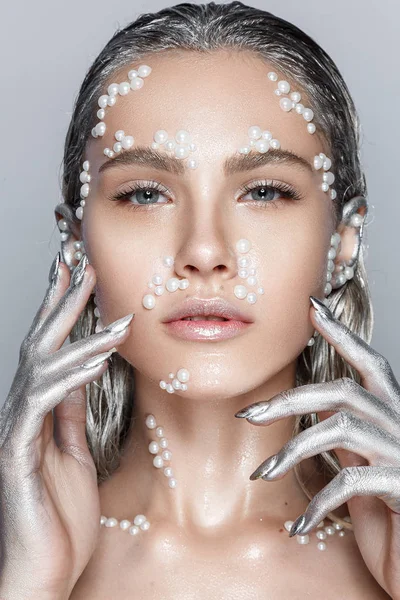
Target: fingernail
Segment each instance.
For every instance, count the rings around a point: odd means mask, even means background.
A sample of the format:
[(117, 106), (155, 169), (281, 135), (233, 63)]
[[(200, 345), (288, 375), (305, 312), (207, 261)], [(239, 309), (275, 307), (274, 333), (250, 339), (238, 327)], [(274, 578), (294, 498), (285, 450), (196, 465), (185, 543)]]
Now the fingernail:
[(333, 318), (333, 316), (331, 312), (325, 304), (318, 299), (312, 296), (309, 296), (310, 300), (312, 304), (316, 310), (318, 315), (319, 315), (326, 318)]
[(103, 362), (110, 357), (114, 350), (112, 348), (112, 350), (102, 353), (93, 357), (81, 365), (81, 367), (86, 368), (91, 368), (99, 365)]
[(136, 313), (132, 313), (122, 318), (121, 318), (110, 324), (105, 327), (104, 330), (113, 333), (117, 333), (121, 332), (128, 327), (128, 326), (131, 322), (135, 314)]
[(60, 261), (60, 251), (59, 251), (53, 260), (52, 264), (49, 271), (49, 283), (52, 284), (58, 274), (58, 270)]
[(78, 264), (74, 270), (70, 281), (70, 287), (73, 287), (79, 284), (83, 279), (85, 273), (86, 267), (89, 262), (88, 259), (87, 254), (83, 254), (83, 255)]
[(253, 406), (247, 407), (239, 411), (235, 414), (235, 417), (242, 418), (246, 418), (250, 416), (253, 417), (260, 414), (264, 413), (268, 408), (269, 404), (261, 406)]
[(305, 517), (304, 515), (300, 515), (295, 521), (292, 525), (292, 526), (289, 533), (289, 537), (292, 537), (302, 531), (305, 524)]
[(268, 474), (272, 471), (276, 464), (278, 459), (277, 455), (273, 455), (268, 459), (261, 464), (253, 473), (250, 477), (250, 480), (255, 480), (260, 478)]

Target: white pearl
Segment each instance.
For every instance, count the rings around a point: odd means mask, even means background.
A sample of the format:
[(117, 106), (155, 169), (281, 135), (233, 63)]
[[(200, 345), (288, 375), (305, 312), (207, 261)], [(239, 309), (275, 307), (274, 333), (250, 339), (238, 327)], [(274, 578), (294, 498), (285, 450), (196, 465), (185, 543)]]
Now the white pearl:
[(347, 280), (344, 274), (340, 274), (336, 276), (336, 282), (337, 287), (339, 287), (345, 284)]
[(319, 152), (319, 155), (320, 157), (323, 161), (327, 158), (325, 154), (321, 152), (320, 154)]
[(107, 520), (107, 517), (103, 515), (100, 518), (100, 525), (104, 525)]
[(303, 117), (306, 121), (310, 121), (312, 120), (314, 116), (314, 112), (309, 108), (305, 108), (305, 109), (303, 112)]
[(179, 280), (179, 289), (184, 290), (185, 288), (186, 290), (189, 285), (189, 280), (187, 279), (181, 279), (183, 280)]
[(155, 306), (155, 297), (151, 294), (147, 294), (143, 297), (142, 302), (143, 306), (148, 309), (153, 309)]
[(82, 253), (81, 251), (77, 251), (74, 255), (74, 258), (79, 261), (82, 257)]
[(269, 141), (271, 148), (275, 149), (279, 149), (280, 147), (280, 143), (277, 139), (273, 139)]
[(303, 114), (303, 113), (305, 109), (304, 105), (301, 103), (297, 103), (295, 107), (295, 112), (298, 114)]
[(292, 92), (290, 95), (291, 100), (296, 103), (300, 102), (301, 98), (301, 94), (298, 92)]
[(173, 475), (173, 471), (171, 467), (165, 467), (164, 470), (164, 475), (167, 477), (171, 477)]
[(182, 383), (186, 383), (189, 380), (190, 376), (188, 369), (182, 368), (178, 370), (177, 375), (176, 375), (178, 380)]
[(291, 529), (292, 524), (293, 526), (293, 521), (289, 520), (284, 523), (285, 530), (286, 529), (289, 533)]
[(297, 538), (297, 542), (302, 545), (310, 543), (309, 542), (309, 535), (298, 535)]
[(60, 231), (68, 231), (69, 229), (69, 227), (67, 222), (65, 219), (61, 219), (57, 222)]
[(327, 538), (327, 535), (325, 531), (318, 531), (316, 532), (316, 536), (319, 540), (323, 540)]
[(341, 524), (334, 522), (333, 521), (332, 526), (333, 526), (335, 530), (339, 531), (343, 529), (343, 526)]
[(282, 98), (281, 98), (279, 102), (280, 106), (285, 112), (289, 112), (294, 106), (293, 102), (290, 98), (284, 97)]
[(240, 269), (238, 272), (238, 276), (241, 278), (246, 279), (248, 278), (248, 271), (245, 269)]
[(154, 441), (152, 441), (151, 443), (150, 441), (148, 448), (150, 453), (153, 454), (157, 454), (160, 448), (159, 447), (158, 443)]
[(253, 276), (256, 275), (256, 269), (252, 268), (250, 269), (249, 270), (249, 275)]
[(258, 285), (257, 284), (257, 278), (254, 276), (252, 275), (247, 278), (247, 283), (252, 286)]
[(307, 131), (311, 134), (315, 133), (316, 129), (316, 127), (314, 123), (308, 123), (307, 126)]
[(175, 377), (174, 373), (170, 372), (169, 374), (169, 378), (172, 379)]
[(268, 130), (264, 130), (262, 133), (262, 138), (268, 141), (270, 141), (273, 137), (272, 133)]
[(259, 287), (257, 290), (257, 293), (261, 295), (265, 294), (265, 291), (263, 287)]
[(86, 171), (88, 171), (90, 167), (89, 161), (87, 160), (83, 162), (83, 169)]
[(269, 72), (268, 74), (268, 78), (272, 81), (277, 81), (278, 77), (276, 73), (274, 72)]
[(102, 136), (103, 136), (106, 130), (106, 124), (102, 121), (95, 126), (95, 128), (97, 135)]
[(349, 280), (353, 278), (354, 276), (354, 271), (353, 267), (346, 266), (344, 270), (344, 274), (347, 280)]
[(138, 76), (138, 71), (134, 69), (133, 69), (128, 72), (128, 77), (130, 80), (133, 79), (133, 78)]
[(81, 196), (86, 197), (89, 195), (90, 188), (87, 182), (81, 186), (80, 191)]
[(248, 128), (248, 137), (254, 140), (255, 140), (259, 139), (262, 135), (262, 131), (260, 127), (256, 126), (252, 126)]
[(336, 251), (334, 247), (331, 247), (328, 252), (328, 258), (332, 260), (336, 257)]
[(64, 232), (63, 231), (60, 235), (61, 242), (62, 241), (66, 241), (68, 238), (68, 233)]
[(246, 299), (250, 304), (254, 304), (257, 300), (257, 297), (255, 293), (251, 292), (252, 293), (248, 293)]
[(282, 80), (278, 82), (278, 90), (283, 94), (288, 94), (290, 90), (290, 85), (286, 80)]
[(160, 439), (159, 444), (160, 448), (162, 448), (164, 449), (168, 447), (168, 442), (167, 438), (164, 437)]
[(330, 282), (332, 278), (332, 274), (331, 272), (327, 272), (326, 275), (326, 281), (329, 282)]
[(154, 288), (154, 284), (152, 282), (148, 282), (148, 288), (152, 289)]
[(236, 248), (239, 253), (246, 253), (250, 250), (251, 246), (251, 243), (246, 239), (240, 239), (236, 244)]
[(130, 527), (129, 530), (128, 529), (130, 535), (137, 535), (139, 532), (140, 531), (138, 527), (134, 525)]
[(319, 170), (323, 165), (323, 161), (320, 156), (315, 156), (314, 159), (314, 169)]
[(194, 169), (197, 168), (198, 164), (198, 162), (194, 159), (189, 159), (187, 162), (187, 164), (190, 169)]
[(76, 215), (78, 219), (82, 219), (83, 215), (83, 209), (80, 205), (80, 208), (79, 206), (75, 212)]
[(171, 267), (173, 266), (174, 262), (174, 258), (171, 256), (166, 256), (163, 258), (163, 262), (164, 266)]
[(133, 136), (128, 135), (123, 138), (121, 143), (123, 149), (127, 149), (131, 148), (134, 142), (134, 140)]
[(105, 109), (107, 105), (108, 95), (101, 95), (98, 100), (98, 105), (99, 107)]
[(196, 150), (196, 144), (192, 143), (191, 144), (190, 142), (189, 147), (192, 153), (193, 152)]
[(254, 145), (257, 151), (261, 153), (266, 153), (269, 149), (269, 142), (266, 140), (257, 140)]
[(117, 99), (116, 96), (109, 96), (107, 101), (107, 105), (110, 106), (114, 106), (116, 102)]
[(143, 87), (144, 83), (144, 80), (138, 76), (134, 78), (132, 78), (130, 84), (130, 88), (133, 90), (137, 90)]
[(331, 169), (332, 162), (330, 158), (326, 157), (323, 162), (323, 167), (324, 171), (329, 171), (330, 167)]
[(174, 393), (174, 389), (172, 385), (173, 384), (168, 383), (166, 387), (166, 391), (171, 394)]
[(176, 278), (171, 278), (169, 279), (168, 279), (165, 286), (168, 291), (171, 292), (175, 292), (179, 287), (179, 280)]
[(363, 216), (358, 213), (354, 213), (350, 219), (350, 224), (354, 227), (359, 227), (362, 225), (364, 218)]
[(172, 386), (173, 386), (175, 390), (179, 390), (181, 386), (181, 384), (179, 380), (175, 378), (174, 378), (172, 382)]
[(335, 232), (331, 237), (331, 245), (336, 246), (338, 246), (341, 241), (341, 235), (337, 232)]
[(164, 450), (161, 455), (163, 459), (163, 460), (167, 461), (171, 460), (172, 456), (172, 452), (169, 450)]
[(337, 193), (336, 190), (332, 189), (330, 191), (330, 195), (331, 199), (335, 199), (337, 197)]
[(150, 524), (149, 521), (145, 520), (147, 521), (145, 521), (140, 525), (140, 529), (144, 531), (148, 530), (150, 528)]
[(152, 278), (152, 282), (156, 285), (161, 285), (163, 281), (163, 277), (161, 275), (157, 274), (155, 274)]
[(324, 172), (322, 177), (324, 182), (328, 183), (328, 185), (332, 185), (335, 179), (335, 177), (333, 173), (329, 171), (328, 172)]
[(146, 426), (150, 429), (154, 429), (156, 426), (156, 420), (154, 416), (152, 415), (148, 415), (146, 418), (145, 422)]
[(102, 108), (97, 111), (97, 117), (101, 120), (103, 120), (105, 116), (105, 110)]
[(126, 82), (121, 82), (118, 87), (118, 93), (121, 95), (126, 95), (129, 93), (130, 89), (130, 83), (125, 81)]
[(168, 134), (166, 130), (157, 130), (154, 134), (153, 138), (156, 143), (159, 144), (164, 144), (168, 139)]
[(324, 293), (326, 296), (330, 294), (332, 290), (332, 285), (330, 283), (326, 283), (324, 290)]
[(163, 427), (160, 426), (156, 428), (156, 432), (155, 432), (157, 437), (163, 437), (164, 435), (164, 431)]
[(118, 153), (122, 150), (122, 146), (121, 142), (116, 142), (113, 146), (113, 150), (117, 153)]
[(175, 142), (172, 140), (168, 140), (164, 145), (166, 150), (170, 151), (174, 150), (175, 146)]
[(150, 66), (146, 65), (140, 65), (138, 69), (138, 75), (141, 77), (146, 77), (150, 74), (152, 70)]
[(82, 171), (80, 174), (79, 178), (81, 183), (87, 183), (89, 175), (88, 175), (87, 171)]
[(158, 296), (160, 296), (164, 293), (165, 289), (163, 286), (156, 286), (154, 289), (154, 293)]
[(327, 547), (325, 542), (319, 542), (317, 545), (318, 550), (322, 551), (326, 550), (326, 546)]
[(115, 136), (114, 136), (117, 141), (122, 141), (122, 140), (125, 136), (125, 132), (122, 130), (118, 130), (115, 132)]
[(106, 520), (105, 525), (107, 527), (113, 527), (117, 526), (118, 522), (116, 518), (111, 517)]
[(120, 522), (120, 527), (122, 530), (126, 530), (127, 529), (131, 526), (131, 522), (128, 520), (125, 519)]
[(157, 468), (161, 468), (164, 466), (164, 462), (161, 456), (155, 456), (153, 460), (153, 465)]
[(244, 146), (239, 149), (239, 151), (240, 153), (245, 154), (249, 154), (251, 150), (249, 146)]
[(167, 385), (165, 381), (163, 380), (162, 379), (159, 383), (160, 388), (165, 390), (166, 389), (166, 385)]
[(109, 96), (114, 96), (118, 94), (119, 88), (119, 84), (115, 83), (113, 83), (108, 86), (107, 91)]
[(329, 186), (325, 181), (323, 184), (322, 182), (321, 189), (325, 192), (327, 192), (329, 190)]
[(247, 295), (247, 290), (245, 286), (243, 285), (236, 285), (234, 289), (234, 294), (237, 298), (242, 299), (244, 299)]
[(187, 384), (183, 383), (181, 385), (181, 390), (183, 391), (187, 391)]
[(242, 268), (244, 268), (248, 266), (249, 264), (249, 259), (246, 257), (240, 257), (238, 260), (238, 266)]
[(178, 130), (176, 133), (175, 138), (176, 142), (178, 142), (180, 144), (189, 144), (191, 140), (190, 139), (190, 133), (185, 130)]
[(172, 488), (176, 488), (177, 484), (177, 480), (171, 477), (170, 479), (169, 477), (168, 484), (171, 489)]
[(178, 145), (175, 147), (174, 154), (177, 157), (175, 158), (183, 159), (188, 157), (190, 152), (189, 147), (186, 145)]
[(339, 531), (338, 535), (339, 537), (343, 537), (345, 536), (345, 532), (346, 531), (343, 530)]
[(139, 526), (146, 521), (146, 519), (145, 515), (141, 514), (137, 514), (139, 515), (136, 515), (133, 522), (134, 522), (134, 525)]
[(334, 535), (335, 533), (335, 529), (331, 526), (326, 526), (324, 529), (327, 534), (330, 535)]

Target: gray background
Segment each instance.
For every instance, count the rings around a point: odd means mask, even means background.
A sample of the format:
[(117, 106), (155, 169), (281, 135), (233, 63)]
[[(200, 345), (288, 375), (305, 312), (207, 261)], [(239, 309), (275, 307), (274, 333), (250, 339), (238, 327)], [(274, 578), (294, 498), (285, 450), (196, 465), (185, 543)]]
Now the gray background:
[[(172, 2), (118, 0), (70, 0), (63, 2), (37, 0), (31, 3), (10, 2), (3, 6), (0, 25), (0, 48), (2, 60), (0, 111), (2, 142), (0, 149), (1, 165), (1, 224), (0, 249), (3, 267), (1, 280), (0, 313), (1, 324), (0, 407), (6, 397), (17, 367), (19, 347), (45, 294), (49, 267), (59, 247), (59, 233), (55, 225), (54, 207), (61, 199), (59, 179), (63, 145), (74, 100), (86, 70), (117, 28), (122, 28), (143, 12), (154, 12)], [(398, 64), (398, 25), (400, 10), (399, 0), (381, 0), (378, 4), (361, 0), (337, 0), (333, 2), (273, 0), (263, 1), (250, 0), (246, 3), (267, 10), (294, 23), (316, 40), (331, 56), (338, 66), (350, 88), (363, 124), (363, 142), (362, 155), (368, 181), (370, 210), (366, 232), (368, 250), (366, 263), (375, 312), (375, 329), (371, 345), (388, 359), (396, 376), (400, 377), (400, 353), (398, 339), (400, 333), (398, 248), (394, 238), (399, 238), (400, 206), (397, 181), (400, 131), (397, 98), (400, 91), (400, 78)]]

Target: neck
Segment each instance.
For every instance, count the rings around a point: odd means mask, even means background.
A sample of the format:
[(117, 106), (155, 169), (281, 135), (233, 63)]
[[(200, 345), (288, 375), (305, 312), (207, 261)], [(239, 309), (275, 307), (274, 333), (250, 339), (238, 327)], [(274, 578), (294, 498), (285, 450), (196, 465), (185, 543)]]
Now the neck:
[[(266, 458), (278, 452), (292, 436), (294, 421), (293, 417), (280, 420), (268, 426), (256, 426), (234, 416), (237, 411), (252, 403), (268, 399), (280, 392), (295, 387), (295, 363), (292, 363), (273, 378), (251, 392), (228, 398), (193, 399), (185, 395), (169, 394), (140, 373), (135, 372), (135, 403), (132, 415), (132, 422), (119, 467), (110, 480), (103, 483), (102, 509), (104, 514), (111, 514), (119, 519), (125, 518), (132, 519), (135, 514), (142, 513), (150, 520), (167, 519), (177, 525), (202, 528), (231, 526), (241, 522), (266, 517), (283, 521), (296, 517), (305, 510), (309, 501), (299, 485), (292, 468), (283, 478), (270, 482), (262, 480), (250, 481), (249, 476)], [(154, 455), (149, 452), (149, 442), (159, 440), (154, 429), (148, 429), (144, 421), (149, 414), (154, 415), (157, 425), (163, 427), (172, 456), (164, 465), (172, 468), (177, 484), (172, 490), (162, 468), (153, 467)]]

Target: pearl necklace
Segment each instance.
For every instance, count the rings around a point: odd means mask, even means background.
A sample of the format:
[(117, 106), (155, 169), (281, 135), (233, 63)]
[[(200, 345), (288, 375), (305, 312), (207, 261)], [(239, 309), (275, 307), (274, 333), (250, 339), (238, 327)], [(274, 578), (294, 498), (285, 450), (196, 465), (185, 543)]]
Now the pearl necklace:
[[(148, 449), (151, 455), (155, 455), (153, 459), (153, 465), (155, 468), (162, 469), (164, 474), (168, 479), (168, 484), (171, 489), (175, 489), (177, 485), (177, 481), (173, 476), (173, 472), (171, 466), (165, 466), (165, 463), (171, 460), (172, 454), (168, 447), (168, 440), (164, 436), (164, 428), (157, 425), (154, 415), (149, 414), (144, 421), (149, 430), (155, 430), (156, 440), (152, 440), (149, 444)], [(138, 514), (134, 517), (133, 522), (127, 519), (119, 521), (114, 517), (107, 517), (101, 514), (100, 521), (100, 526), (104, 526), (108, 528), (113, 528), (119, 526), (120, 530), (127, 531), (131, 535), (136, 536), (142, 531), (147, 531), (150, 527), (150, 523), (144, 514)], [(321, 521), (318, 525), (315, 534), (318, 550), (323, 551), (327, 549), (327, 539), (333, 536), (337, 531), (339, 537), (345, 537), (345, 532), (342, 525), (334, 522), (330, 525), (325, 525), (325, 521)], [(295, 536), (297, 541), (301, 545), (307, 545), (310, 541), (310, 534)], [(289, 520), (284, 523), (284, 529), (289, 532), (294, 521)], [(350, 516), (343, 519), (351, 523)]]

